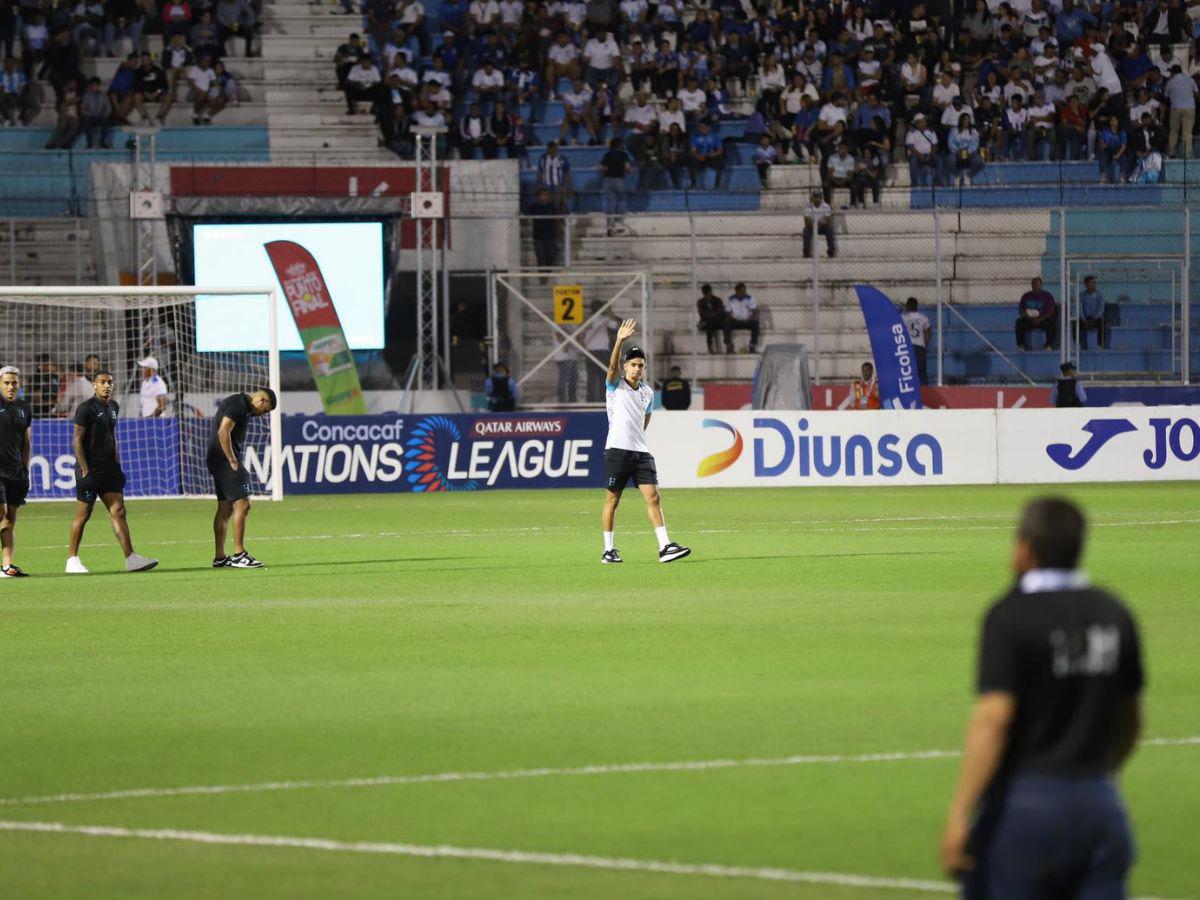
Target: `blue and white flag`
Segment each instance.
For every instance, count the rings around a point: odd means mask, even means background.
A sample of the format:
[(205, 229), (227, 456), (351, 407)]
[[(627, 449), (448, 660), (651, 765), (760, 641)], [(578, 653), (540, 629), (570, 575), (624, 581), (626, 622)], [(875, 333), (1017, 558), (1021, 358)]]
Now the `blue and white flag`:
[(894, 303), (878, 289), (868, 285), (856, 285), (855, 289), (858, 295), (873, 354), (882, 408), (902, 408), (917, 409), (922, 408), (919, 377), (917, 372), (915, 352), (908, 332)]

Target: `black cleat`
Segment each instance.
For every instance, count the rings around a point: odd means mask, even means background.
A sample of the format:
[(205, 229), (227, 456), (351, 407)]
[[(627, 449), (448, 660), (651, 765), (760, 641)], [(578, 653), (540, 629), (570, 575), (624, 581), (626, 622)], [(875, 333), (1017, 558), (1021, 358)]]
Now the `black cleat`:
[(668, 563), (688, 556), (691, 552), (690, 548), (682, 546), (675, 542), (670, 542), (659, 552), (659, 563)]
[(230, 556), (223, 556), (212, 559), (212, 568), (217, 569), (229, 567), (230, 563)]
[(20, 568), (14, 565), (8, 565), (10, 566), (0, 567), (0, 577), (29, 577), (27, 573), (23, 572)]
[(605, 564), (623, 563), (623, 559), (615, 548), (605, 552), (602, 556), (602, 563)]
[(244, 551), (228, 558), (227, 566), (233, 568), (247, 569), (264, 567), (262, 563)]

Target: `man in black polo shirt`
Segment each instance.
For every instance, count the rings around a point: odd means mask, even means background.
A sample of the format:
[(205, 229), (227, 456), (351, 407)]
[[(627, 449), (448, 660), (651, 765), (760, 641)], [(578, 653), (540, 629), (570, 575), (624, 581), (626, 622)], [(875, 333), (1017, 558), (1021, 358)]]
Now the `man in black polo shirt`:
[(93, 378), (94, 397), (80, 404), (75, 411), (73, 431), (73, 448), (76, 460), (75, 471), (77, 506), (71, 528), (69, 554), (65, 570), (67, 574), (89, 574), (78, 555), (83, 533), (98, 497), (109, 511), (113, 529), (125, 558), (125, 570), (129, 572), (148, 571), (158, 565), (158, 560), (145, 557), (134, 552), (130, 538), (123, 495), (126, 479), (121, 465), (115, 431), (119, 415), (119, 404), (112, 399), (114, 388), (113, 376), (106, 370), (100, 370)]
[(1082, 513), (1068, 501), (1050, 498), (1032, 501), (1023, 512), (1012, 559), (1019, 583), (989, 610), (983, 623), (976, 704), (970, 720), (960, 774), (942, 839), (941, 854), (945, 871), (962, 879), (965, 898), (1122, 897), (1134, 854), (1129, 823), (1112, 778), (1135, 747), (1140, 728), (1143, 674), (1137, 629), (1127, 609), (1110, 593), (1091, 587), (1078, 567), (1086, 528)]
[(30, 428), (32, 417), (28, 402), (18, 399), (20, 388), (20, 372), (14, 366), (0, 367), (0, 549), (0, 577), (23, 577), (27, 574), (13, 564), (14, 532), (19, 507), (24, 504), (29, 488), (29, 464), (31, 456)]
[(133, 105), (146, 125), (151, 121), (145, 107), (147, 103), (160, 103), (155, 120), (160, 126), (164, 124), (168, 112), (174, 101), (165, 72), (154, 62), (153, 57), (148, 51), (141, 54), (141, 64), (134, 74), (133, 95)]
[[(242, 462), (242, 457), (248, 417), (265, 415), (276, 408), (278, 398), (272, 389), (262, 388), (250, 394), (238, 393), (225, 398), (220, 404), (213, 420), (205, 463), (213, 477), (218, 505), (214, 521), (215, 553), (212, 568), (260, 568), (263, 564), (246, 552), (244, 545), (245, 521), (250, 509), (250, 476)], [(227, 525), (232, 517), (234, 552), (231, 557), (225, 554)]]

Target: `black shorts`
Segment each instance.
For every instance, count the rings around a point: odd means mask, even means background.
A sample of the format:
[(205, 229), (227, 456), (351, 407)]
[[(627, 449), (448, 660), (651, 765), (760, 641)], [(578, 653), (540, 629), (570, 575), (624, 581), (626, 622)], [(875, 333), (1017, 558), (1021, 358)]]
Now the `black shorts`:
[(225, 460), (208, 462), (208, 468), (213, 477), (215, 494), (219, 501), (234, 501), (248, 498), (251, 492), (250, 476), (244, 464), (239, 464), (238, 470), (234, 471)]
[(95, 502), (100, 495), (111, 493), (123, 493), (126, 482), (126, 477), (122, 469), (118, 468), (114, 470), (90, 470), (88, 478), (81, 478), (76, 470), (76, 497), (78, 501), (90, 504)]
[(17, 478), (0, 478), (0, 507), (7, 506), (19, 507), (24, 504), (29, 488), (28, 476)]
[(635, 486), (658, 484), (656, 465), (651, 453), (614, 448), (609, 448), (604, 451), (605, 485), (608, 490), (618, 493), (622, 491), (631, 478)]

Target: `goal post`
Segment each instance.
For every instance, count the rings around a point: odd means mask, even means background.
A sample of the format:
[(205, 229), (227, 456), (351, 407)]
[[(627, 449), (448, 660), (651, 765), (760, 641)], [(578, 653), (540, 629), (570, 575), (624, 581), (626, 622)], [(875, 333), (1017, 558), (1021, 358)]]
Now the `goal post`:
[[(112, 372), (121, 419), (117, 432), (119, 452), (127, 478), (126, 496), (144, 498), (212, 497), (212, 480), (205, 463), (212, 418), (220, 401), (228, 395), (268, 386), (280, 395), (278, 292), (276, 287), (205, 288), (192, 286), (80, 287), (0, 287), (0, 366), (13, 365), (21, 371), (22, 397), (29, 402), (33, 418), (30, 500), (74, 498), (73, 416), (79, 404), (93, 395), (89, 377), (102, 368)], [(266, 416), (249, 418), (244, 445), (245, 461), (255, 499), (283, 499), (281, 410), (277, 408)], [(157, 401), (149, 397), (143, 410), (141, 361), (153, 357), (166, 394), (162, 414), (153, 415)]]

